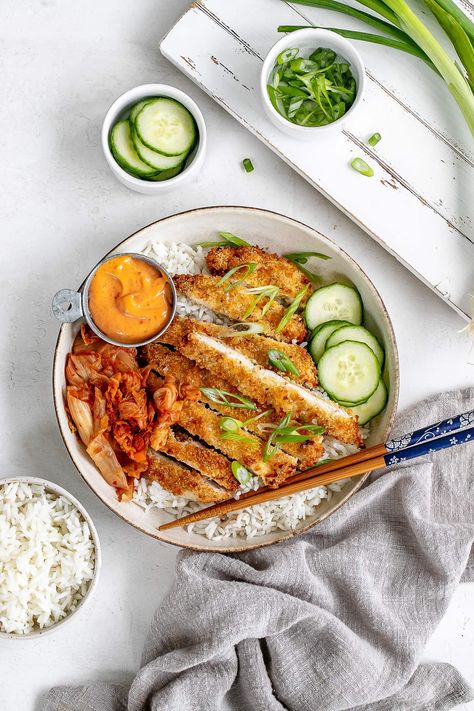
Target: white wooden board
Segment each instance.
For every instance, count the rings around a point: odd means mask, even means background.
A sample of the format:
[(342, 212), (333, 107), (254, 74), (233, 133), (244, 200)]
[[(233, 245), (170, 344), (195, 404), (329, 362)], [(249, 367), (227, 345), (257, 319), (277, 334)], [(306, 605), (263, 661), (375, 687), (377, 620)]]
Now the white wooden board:
[[(367, 66), (367, 90), (363, 108), (342, 130), (316, 137), (309, 143), (289, 138), (272, 125), (263, 113), (258, 85), (263, 58), (279, 36), (275, 30), (279, 24), (308, 24), (365, 29), (358, 21), (333, 12), (274, 0), (201, 0), (193, 4), (161, 42), (161, 52), (245, 126), (351, 218), (464, 317), (470, 317), (470, 294), (474, 292), (474, 144), (457, 106), (442, 81), (420, 61), (401, 52), (361, 42), (356, 43)], [(348, 164), (356, 156), (361, 156), (374, 167), (375, 175), (369, 179), (352, 170)], [(367, 145), (367, 138), (376, 131), (382, 133), (382, 140), (374, 149)], [(226, 144), (233, 136), (221, 137), (222, 160), (225, 160)], [(473, 16), (473, 6), (464, 0), (462, 8)], [(281, 197), (281, 208), (284, 213), (285, 193)]]

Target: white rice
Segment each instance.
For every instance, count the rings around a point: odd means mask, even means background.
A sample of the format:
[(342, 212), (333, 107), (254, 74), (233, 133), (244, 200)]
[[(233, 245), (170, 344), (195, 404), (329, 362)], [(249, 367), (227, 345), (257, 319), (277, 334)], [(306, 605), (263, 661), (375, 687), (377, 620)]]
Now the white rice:
[(24, 482), (11, 482), (0, 486), (0, 631), (22, 635), (51, 626), (72, 612), (86, 594), (95, 569), (95, 547), (88, 524), (73, 504), (65, 498), (46, 490), (43, 485), (31, 485)]
[[(220, 518), (207, 519), (187, 526), (187, 531), (214, 540), (219, 540), (243, 537), (248, 538), (265, 535), (277, 530), (288, 531), (294, 530), (306, 520), (314, 516), (318, 507), (324, 500), (329, 501), (334, 492), (340, 492), (348, 480), (327, 485), (276, 500), (237, 511)], [(192, 274), (207, 273), (204, 250), (200, 247), (194, 248), (188, 245), (177, 243), (167, 244), (160, 242), (151, 242), (142, 252), (164, 265), (170, 274), (188, 273)], [(135, 503), (146, 510), (155, 508), (163, 510), (173, 518), (178, 518), (202, 508), (201, 504), (171, 494), (154, 481), (150, 482), (141, 478), (136, 487)], [(177, 314), (221, 324), (228, 322), (208, 309), (178, 296)], [(353, 453), (358, 450), (355, 446), (342, 443), (328, 436), (323, 439), (324, 451), (322, 459), (336, 459)], [(246, 491), (258, 489), (262, 482), (254, 476), (247, 485), (240, 487), (237, 496)], [(320, 392), (327, 396), (325, 392), (318, 388)]]

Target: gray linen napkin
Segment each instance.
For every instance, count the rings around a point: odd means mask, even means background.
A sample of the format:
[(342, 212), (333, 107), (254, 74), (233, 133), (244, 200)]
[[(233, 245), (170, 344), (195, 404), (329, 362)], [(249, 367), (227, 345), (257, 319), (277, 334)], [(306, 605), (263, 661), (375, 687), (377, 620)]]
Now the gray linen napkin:
[[(284, 543), (237, 556), (183, 552), (179, 555), (174, 586), (156, 613), (143, 654), (142, 667), (129, 689), (101, 683), (78, 689), (60, 688), (50, 690), (44, 711), (284, 711), (341, 711), (348, 708), (360, 711), (440, 711), (474, 699), (474, 693), (451, 664), (417, 664), (424, 646), (446, 610), (450, 597), (461, 579), (474, 579), (474, 446), (465, 445), (379, 474), (335, 514), (307, 534)], [(474, 389), (436, 396), (398, 417), (395, 431), (399, 434), (467, 410), (474, 409)]]

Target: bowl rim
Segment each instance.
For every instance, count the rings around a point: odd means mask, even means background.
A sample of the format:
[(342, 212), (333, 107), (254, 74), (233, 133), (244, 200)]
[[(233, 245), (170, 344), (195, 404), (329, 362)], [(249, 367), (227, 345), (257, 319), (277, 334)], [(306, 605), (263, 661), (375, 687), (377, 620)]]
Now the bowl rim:
[[(171, 85), (158, 83), (150, 83), (135, 86), (119, 95), (108, 108), (103, 120), (101, 130), (101, 142), (103, 154), (110, 169), (117, 177), (131, 185), (142, 188), (146, 186), (149, 192), (158, 192), (166, 187), (174, 186), (190, 175), (192, 171), (198, 168), (207, 146), (207, 127), (202, 113), (199, 107), (192, 97), (182, 90)], [(115, 160), (109, 147), (109, 136), (113, 123), (125, 109), (128, 104), (133, 100), (128, 98), (134, 94), (141, 90), (140, 94), (141, 98), (136, 98), (136, 104), (148, 96), (152, 97), (158, 93), (162, 93), (165, 97), (179, 100), (184, 99), (183, 104), (193, 116), (198, 130), (198, 138), (194, 155), (191, 161), (178, 175), (163, 181), (149, 181), (132, 175), (123, 169)]]
[[(365, 71), (365, 65), (361, 55), (351, 41), (324, 28), (305, 27), (285, 35), (278, 40), (270, 49), (266, 55), (261, 68), (259, 86), (262, 99), (267, 110), (281, 126), (301, 136), (309, 137), (318, 131), (327, 130), (342, 125), (354, 112), (360, 105), (366, 90)], [(358, 72), (356, 96), (352, 105), (345, 114), (331, 123), (320, 126), (300, 126), (289, 121), (276, 111), (270, 100), (266, 89), (268, 78), (278, 55), (288, 42), (289, 38), (297, 38), (295, 44), (299, 38), (307, 38), (311, 36), (323, 40), (327, 39), (329, 45), (334, 44), (345, 48), (353, 55), (354, 61), (348, 60), (351, 65), (355, 65)]]
[(68, 622), (91, 600), (97, 586), (102, 564), (102, 555), (100, 542), (96, 527), (90, 514), (76, 497), (63, 487), (56, 483), (40, 477), (23, 475), (21, 476), (10, 476), (0, 479), (0, 487), (10, 483), (19, 482), (23, 482), (29, 484), (42, 485), (52, 493), (67, 499), (73, 504), (83, 517), (88, 525), (94, 545), (95, 553), (95, 558), (94, 573), (87, 590), (77, 607), (60, 620), (49, 626), (42, 629), (37, 629), (25, 635), (4, 632), (0, 630), (0, 641), (4, 639), (24, 640), (37, 639), (53, 632), (63, 625)]
[[(388, 336), (393, 356), (393, 372), (390, 372), (390, 391), (393, 395), (393, 409), (387, 424), (384, 437), (388, 437), (396, 415), (399, 398), (400, 372), (398, 348), (392, 322), (381, 296), (370, 278), (355, 260), (347, 252), (331, 239), (306, 223), (277, 211), (249, 206), (235, 205), (214, 206), (195, 208), (172, 214), (153, 221), (137, 230), (122, 240), (109, 250), (105, 257), (120, 249), (122, 244), (149, 227), (165, 221), (199, 213), (218, 213), (224, 210), (243, 210), (247, 212), (267, 215), (295, 223), (328, 242), (338, 252), (351, 263), (353, 267), (365, 280), (369, 288), (381, 304), (382, 312), (388, 327)], [(75, 467), (83, 480), (105, 506), (129, 525), (160, 542), (199, 552), (232, 553), (240, 553), (284, 542), (309, 530), (322, 522), (340, 508), (354, 494), (360, 489), (372, 472), (368, 472), (361, 476), (352, 489), (346, 493), (335, 507), (319, 516), (317, 521), (308, 522), (295, 530), (287, 531), (277, 540), (262, 542), (255, 540), (245, 547), (227, 546), (212, 550), (192, 543), (172, 541), (162, 537), (158, 529), (152, 533), (141, 526), (128, 520), (125, 515), (111, 508), (107, 502), (99, 496), (91, 484), (83, 474), (79, 465), (70, 451), (62, 430), (59, 414), (59, 407), (64, 407), (61, 393), (56, 392), (54, 382), (62, 332), (67, 324), (61, 324), (53, 353), (52, 386), (53, 404), (60, 434), (66, 449)]]

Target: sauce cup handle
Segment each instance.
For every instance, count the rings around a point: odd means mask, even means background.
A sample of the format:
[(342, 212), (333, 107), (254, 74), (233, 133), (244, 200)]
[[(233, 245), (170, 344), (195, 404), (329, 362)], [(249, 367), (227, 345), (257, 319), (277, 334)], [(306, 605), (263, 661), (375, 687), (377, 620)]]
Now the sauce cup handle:
[(68, 289), (62, 289), (55, 294), (52, 300), (52, 310), (55, 317), (63, 323), (72, 323), (83, 317), (82, 300), (82, 296), (80, 292), (75, 291)]

